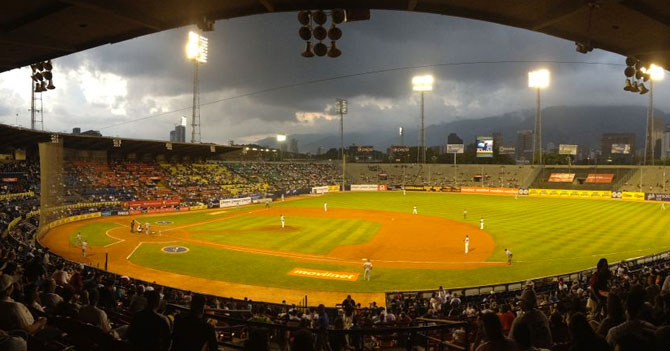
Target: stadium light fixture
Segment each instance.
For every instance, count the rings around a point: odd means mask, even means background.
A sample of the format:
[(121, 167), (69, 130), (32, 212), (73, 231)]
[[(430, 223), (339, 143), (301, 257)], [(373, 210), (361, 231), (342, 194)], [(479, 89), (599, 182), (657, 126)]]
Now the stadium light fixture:
[(665, 73), (664, 69), (661, 67), (654, 64), (651, 64), (648, 69), (644, 67), (641, 69), (643, 73), (648, 73), (651, 80), (655, 81), (659, 81), (664, 79)]
[(286, 135), (280, 134), (279, 133), (276, 137), (276, 139), (278, 142), (282, 142), (286, 140)]
[(188, 39), (186, 47), (186, 56), (189, 60), (193, 60), (202, 63), (206, 63), (208, 54), (208, 39), (192, 31), (190, 31), (188, 35)]
[(423, 75), (419, 76), (414, 76), (411, 81), (413, 90), (421, 93), (421, 124), (420, 139), (420, 143), (419, 147), (417, 151), (417, 163), (425, 163), (426, 155), (425, 139), (424, 116), (424, 92), (429, 92), (433, 90), (434, 79), (432, 75)]
[(531, 88), (543, 89), (548, 87), (550, 83), (550, 72), (546, 69), (539, 69), (539, 70), (528, 72), (528, 86)]
[(412, 82), (413, 90), (422, 92), (427, 91), (432, 91), (433, 89), (434, 77), (431, 75), (423, 75), (421, 76), (415, 76), (412, 78)]

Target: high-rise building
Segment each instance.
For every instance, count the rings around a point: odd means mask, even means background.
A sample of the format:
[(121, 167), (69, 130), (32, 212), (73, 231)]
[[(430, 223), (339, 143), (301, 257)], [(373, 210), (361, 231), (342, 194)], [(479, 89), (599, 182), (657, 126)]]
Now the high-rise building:
[(521, 130), (517, 132), (517, 140), (515, 152), (517, 160), (522, 161), (531, 161), (533, 156), (533, 130)]
[(660, 157), (663, 159), (667, 159), (670, 158), (670, 124), (666, 124), (665, 127), (662, 138), (662, 144), (661, 153)]
[(290, 146), (289, 147), (289, 151), (292, 153), (298, 154), (299, 152), (298, 144), (298, 140), (294, 138), (291, 138), (289, 142)]
[(172, 142), (179, 142), (184, 143), (186, 139), (186, 125), (187, 121), (185, 117), (181, 117), (181, 119), (180, 124), (176, 125), (174, 130), (170, 132), (170, 139), (168, 139)]
[(503, 145), (503, 138), (502, 133), (498, 132), (494, 132), (491, 134), (493, 141), (493, 146), (496, 150), (501, 146)]

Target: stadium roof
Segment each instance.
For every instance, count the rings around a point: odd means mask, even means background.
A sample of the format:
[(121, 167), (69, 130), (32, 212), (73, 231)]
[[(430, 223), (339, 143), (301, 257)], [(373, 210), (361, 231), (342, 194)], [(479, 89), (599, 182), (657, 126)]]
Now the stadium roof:
[[(215, 20), (258, 14), (314, 8), (380, 9), (424, 12), (470, 18), (528, 29), (573, 41), (589, 42), (593, 47), (637, 58), (645, 62), (653, 62), (670, 69), (670, 1), (666, 0), (398, 0), (322, 0), (318, 2), (306, 0), (189, 0), (31, 0), (27, 1), (5, 0), (0, 2), (0, 72), (77, 52), (109, 43), (113, 43), (173, 28)], [(593, 2), (597, 4), (593, 11), (589, 11)]]
[[(124, 154), (136, 152), (141, 153), (187, 155), (204, 157), (204, 156), (220, 154), (240, 150), (242, 147), (211, 144), (199, 144), (170, 142), (172, 150), (167, 150), (166, 141), (146, 140), (110, 137), (40, 131), (0, 124), (0, 144), (21, 147), (25, 145), (29, 145), (51, 141), (54, 136), (58, 136), (66, 148), (89, 150), (103, 150), (118, 151)], [(118, 148), (114, 147), (114, 140), (120, 140), (122, 145)], [(214, 151), (213, 153), (210, 146), (214, 146)]]

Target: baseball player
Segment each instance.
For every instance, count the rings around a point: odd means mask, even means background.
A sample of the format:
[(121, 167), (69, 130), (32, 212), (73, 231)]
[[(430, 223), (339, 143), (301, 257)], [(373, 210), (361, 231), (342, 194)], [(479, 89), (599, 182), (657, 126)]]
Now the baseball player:
[(483, 217), (480, 217), (480, 229), (483, 230), (484, 230), (484, 221)]
[(327, 206), (329, 205), (326, 203), (324, 203), (324, 212), (327, 212), (328, 208)]
[(80, 232), (78, 232), (76, 238), (76, 246), (81, 246), (82, 244), (82, 237)]
[(151, 231), (150, 233), (150, 224), (148, 221), (145, 225), (146, 234), (149, 235), (150, 235)]
[(463, 219), (465, 220), (467, 217), (467, 211), (465, 208), (463, 211)]
[(469, 250), (469, 242), (470, 240), (468, 235), (467, 234), (464, 240), (465, 250), (465, 254), (468, 254)]
[(132, 219), (130, 223), (130, 231), (132, 234), (135, 230), (135, 226), (136, 224), (135, 219)]
[(364, 280), (369, 281), (370, 281), (370, 276), (371, 270), (373, 266), (369, 259), (366, 259), (364, 265), (363, 264), (364, 274)]
[(406, 194), (406, 190), (404, 186), (402, 187), (403, 195), (404, 197)]
[(87, 245), (88, 245), (86, 241), (83, 241), (81, 245), (82, 255), (83, 258), (87, 257), (86, 256), (87, 249)]
[(514, 199), (517, 200), (518, 200), (518, 194), (515, 194)]
[(505, 248), (505, 253), (507, 257), (508, 261), (508, 265), (511, 265), (512, 263), (512, 259), (513, 255), (511, 251), (509, 249)]
[(283, 192), (281, 195), (281, 201), (284, 201), (285, 198)]
[(413, 206), (413, 209), (412, 214), (416, 215), (418, 213), (417, 210), (417, 206)]
[(282, 231), (285, 227), (285, 219), (282, 213), (280, 216), (281, 227)]
[(665, 203), (661, 203), (661, 209), (663, 210), (667, 209), (665, 207)]
[(143, 228), (141, 223), (139, 223), (137, 229), (138, 234), (141, 234), (143, 232)]

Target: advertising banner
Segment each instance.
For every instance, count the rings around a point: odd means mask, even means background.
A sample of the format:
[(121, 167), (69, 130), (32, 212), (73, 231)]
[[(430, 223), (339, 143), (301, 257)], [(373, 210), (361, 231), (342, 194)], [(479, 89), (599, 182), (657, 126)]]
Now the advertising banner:
[(192, 206), (189, 208), (191, 211), (196, 210), (200, 210), (207, 209), (207, 205), (199, 205), (195, 206)]
[(379, 184), (378, 187), (378, 191), (384, 191), (388, 190), (387, 187), (387, 185), (385, 184)]
[(575, 175), (574, 173), (551, 173), (549, 179), (548, 177), (548, 182), (562, 182), (571, 183), (574, 181)]
[(612, 191), (595, 191), (585, 190), (563, 189), (528, 189), (528, 196), (539, 196), (562, 197), (591, 198), (606, 199), (612, 199)]
[(613, 179), (615, 175), (613, 174), (588, 174), (585, 183), (612, 183)]
[(179, 199), (172, 199), (170, 200), (154, 200), (136, 201), (132, 201), (122, 202), (123, 207), (129, 207), (133, 208), (140, 207), (155, 207), (170, 206), (174, 206), (179, 205), (180, 201)]
[(2, 180), (2, 182), (9, 183), (14, 183), (19, 181), (20, 180), (16, 177), (3, 177)]
[(340, 185), (328, 185), (328, 192), (336, 192), (340, 191)]
[(447, 144), (447, 146), (446, 153), (453, 154), (460, 154), (464, 153), (464, 144)]
[(392, 145), (390, 148), (391, 153), (395, 154), (400, 153), (408, 153), (410, 149), (409, 150), (409, 146), (399, 145)]
[(670, 201), (670, 194), (660, 193), (645, 193), (645, 200), (652, 201)]
[(614, 154), (630, 154), (630, 144), (612, 144), (611, 147), (611, 153)]
[(644, 201), (645, 199), (645, 193), (641, 192), (628, 192), (624, 191), (621, 198), (625, 200), (640, 201)]
[(477, 137), (476, 144), (476, 157), (493, 157), (493, 137)]
[(175, 212), (177, 208), (171, 207), (167, 208), (156, 208), (148, 209), (147, 208), (146, 213), (158, 213)]
[(490, 192), (491, 194), (502, 195), (516, 195), (519, 193), (519, 189), (513, 188), (490, 188)]
[(127, 211), (119, 211), (118, 210), (117, 215), (121, 216), (125, 216), (129, 215), (129, 212)]
[(328, 192), (329, 191), (329, 187), (327, 186), (320, 186), (316, 187), (312, 187), (311, 189), (311, 193), (314, 194), (323, 194)]
[(500, 146), (499, 149), (499, 154), (515, 154), (515, 147), (513, 146)]
[(577, 151), (578, 145), (566, 144), (559, 144), (559, 154), (568, 155), (576, 155)]
[(372, 146), (356, 146), (356, 151), (359, 153), (370, 153), (374, 151), (374, 147)]
[(378, 191), (378, 185), (376, 184), (353, 184), (352, 183), (350, 191)]
[(244, 197), (246, 198), (242, 198), (224, 199), (220, 200), (219, 207), (223, 208), (226, 207), (232, 207), (244, 205), (251, 204), (252, 200), (251, 197)]

